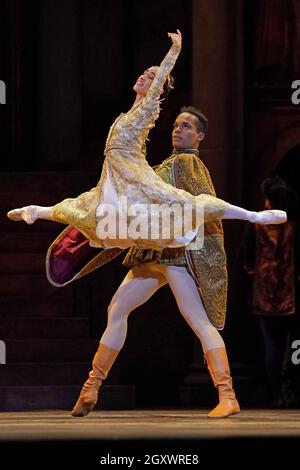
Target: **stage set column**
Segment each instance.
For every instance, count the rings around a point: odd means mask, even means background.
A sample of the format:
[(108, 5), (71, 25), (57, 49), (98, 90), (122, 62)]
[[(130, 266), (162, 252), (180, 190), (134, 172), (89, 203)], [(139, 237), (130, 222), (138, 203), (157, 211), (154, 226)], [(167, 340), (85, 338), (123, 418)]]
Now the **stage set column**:
[[(244, 57), (243, 42), (243, 11), (242, 0), (193, 0), (193, 55), (192, 88), (193, 104), (201, 110), (208, 118), (209, 122), (207, 135), (200, 148), (200, 156), (209, 169), (218, 195), (233, 203), (239, 203), (242, 197), (243, 125), (243, 61)], [(204, 360), (202, 351), (197, 338), (194, 339), (194, 358), (184, 383), (193, 385), (203, 383)], [(237, 237), (232, 227), (226, 227), (226, 232), (231, 231), (233, 240)], [(231, 243), (226, 248), (228, 255), (231, 250)]]
[(40, 108), (39, 112), (40, 122), (40, 165), (46, 169), (61, 169), (79, 159), (81, 148), (81, 107), (82, 103), (81, 76), (81, 29), (80, 0), (65, 0), (56, 3), (55, 9), (51, 0), (44, 0), (40, 5), (40, 68), (39, 72), (40, 80)]

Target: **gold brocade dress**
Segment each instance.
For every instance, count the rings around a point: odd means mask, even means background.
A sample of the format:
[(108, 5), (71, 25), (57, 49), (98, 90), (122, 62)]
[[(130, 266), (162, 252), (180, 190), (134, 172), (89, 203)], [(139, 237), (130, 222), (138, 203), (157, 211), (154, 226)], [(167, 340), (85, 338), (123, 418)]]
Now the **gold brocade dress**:
[[(103, 164), (101, 176), (97, 186), (75, 198), (68, 198), (53, 206), (51, 214), (53, 220), (77, 227), (89, 240), (90, 246), (108, 248), (117, 247), (124, 248), (135, 246), (160, 250), (166, 247), (186, 246), (193, 240), (199, 229), (199, 219), (194, 217), (192, 228), (178, 238), (166, 238), (161, 235), (162, 219), (148, 221), (148, 216), (142, 213), (139, 219), (149, 224), (147, 237), (135, 239), (131, 237), (129, 233), (125, 236), (104, 238), (101, 236), (100, 227), (102, 223), (103, 216), (102, 212), (103, 204), (112, 204), (116, 209), (116, 213), (129, 224), (127, 208), (138, 203), (150, 210), (150, 205), (159, 205), (164, 204), (169, 206), (191, 204), (196, 213), (204, 208), (204, 215), (205, 221), (220, 219), (229, 204), (222, 200), (210, 195), (204, 194), (195, 196), (183, 190), (174, 187), (164, 182), (149, 165), (143, 151), (149, 131), (153, 128), (160, 111), (160, 96), (163, 90), (163, 86), (175, 63), (180, 50), (173, 44), (160, 66), (146, 96), (131, 108), (129, 112), (120, 114), (111, 127), (107, 139), (104, 153), (106, 157)], [(175, 214), (171, 212), (171, 225), (175, 223)], [(160, 234), (155, 239), (148, 236), (152, 233)], [(160, 228), (153, 226), (158, 223)], [(123, 202), (126, 195), (126, 204)]]

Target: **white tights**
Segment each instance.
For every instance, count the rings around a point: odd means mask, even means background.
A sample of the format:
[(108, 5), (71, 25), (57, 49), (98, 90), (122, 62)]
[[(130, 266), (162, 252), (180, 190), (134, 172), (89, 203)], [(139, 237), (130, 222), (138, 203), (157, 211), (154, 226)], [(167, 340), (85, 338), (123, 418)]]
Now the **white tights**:
[(187, 322), (200, 340), (204, 353), (211, 349), (225, 347), (223, 340), (217, 329), (213, 326), (207, 316), (198, 290), (192, 277), (184, 267), (172, 266), (168, 266), (151, 262), (133, 268), (128, 273), (114, 295), (108, 308), (108, 321), (106, 329), (100, 341), (109, 348), (120, 350), (124, 344), (127, 333), (127, 320), (130, 313), (139, 306), (146, 302), (159, 288), (168, 283), (176, 299), (179, 310)]

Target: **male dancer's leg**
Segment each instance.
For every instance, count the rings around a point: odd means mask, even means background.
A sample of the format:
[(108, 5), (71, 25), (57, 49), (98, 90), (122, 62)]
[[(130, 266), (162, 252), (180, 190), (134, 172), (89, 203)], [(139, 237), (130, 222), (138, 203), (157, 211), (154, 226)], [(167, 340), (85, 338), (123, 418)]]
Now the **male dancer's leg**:
[(89, 374), (89, 376), (83, 386), (79, 397), (71, 413), (72, 416), (77, 417), (86, 416), (94, 407), (98, 399), (98, 391), (103, 381), (107, 376), (117, 357), (125, 341), (127, 333), (127, 320), (130, 313), (145, 302), (161, 287), (166, 284), (166, 280), (161, 273), (153, 272), (147, 267), (148, 263), (132, 269), (128, 273), (114, 295), (108, 308), (108, 320), (106, 329), (100, 340), (99, 346), (92, 362), (93, 367)]
[(120, 350), (124, 344), (127, 333), (127, 320), (130, 313), (135, 309), (144, 303), (161, 287), (167, 283), (166, 279), (161, 273), (151, 270), (151, 266), (155, 263), (151, 262), (135, 267), (129, 271), (114, 295), (108, 308), (108, 320), (106, 329), (99, 342), (111, 348)]
[(181, 313), (201, 342), (204, 353), (209, 350), (215, 348), (224, 347), (224, 342), (218, 331), (209, 320), (204, 307), (202, 301), (199, 291), (192, 277), (184, 267), (173, 266), (157, 265), (160, 272), (162, 272), (167, 280), (174, 295), (179, 309)]
[(197, 287), (192, 277), (184, 267), (170, 266), (162, 266), (158, 268), (165, 276), (175, 296), (179, 308), (182, 314), (193, 330), (201, 342), (211, 377), (215, 386), (218, 390), (219, 398), (219, 403), (207, 416), (211, 418), (223, 418), (240, 412), (240, 408), (235, 396), (234, 390), (232, 386), (232, 380), (225, 345), (221, 336), (218, 331), (212, 324), (208, 318), (205, 310)]

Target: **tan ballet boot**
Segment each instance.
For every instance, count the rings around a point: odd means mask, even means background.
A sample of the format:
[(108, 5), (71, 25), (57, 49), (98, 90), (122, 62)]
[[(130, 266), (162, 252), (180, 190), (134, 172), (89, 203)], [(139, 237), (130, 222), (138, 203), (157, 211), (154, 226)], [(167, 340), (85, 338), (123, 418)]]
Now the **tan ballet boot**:
[(240, 408), (235, 396), (235, 393), (232, 387), (232, 379), (230, 373), (230, 369), (226, 352), (226, 350), (223, 346), (222, 348), (215, 348), (206, 352), (205, 356), (210, 374), (215, 386), (218, 390), (219, 399), (219, 403), (207, 416), (211, 418), (224, 418), (240, 412)]
[(93, 359), (92, 364), (93, 368), (90, 372), (88, 378), (84, 384), (78, 399), (73, 409), (70, 414), (75, 417), (82, 417), (87, 415), (94, 407), (98, 399), (98, 391), (103, 381), (107, 376), (120, 350), (111, 349), (101, 343)]

